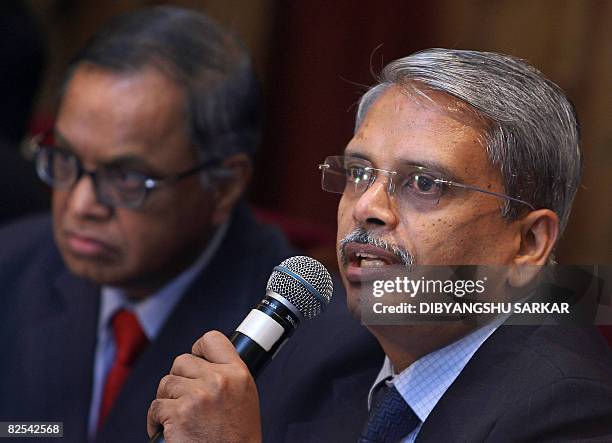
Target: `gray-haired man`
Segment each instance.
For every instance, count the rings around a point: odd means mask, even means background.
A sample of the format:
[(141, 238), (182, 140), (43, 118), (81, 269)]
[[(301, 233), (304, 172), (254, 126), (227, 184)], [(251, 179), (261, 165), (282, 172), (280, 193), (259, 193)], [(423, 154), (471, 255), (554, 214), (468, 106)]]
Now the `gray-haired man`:
[[(381, 81), (363, 96), (359, 107), (355, 133), (342, 156), (328, 157), (322, 165), (324, 190), (342, 193), (338, 211), (338, 257), (350, 312), (360, 316), (367, 282), (385, 278), (393, 264), (413, 269), (415, 265), (497, 265), (499, 289), (522, 288), (534, 281), (548, 261), (567, 222), (581, 174), (581, 156), (575, 111), (560, 89), (527, 63), (501, 54), (432, 48), (392, 62), (383, 70)], [(294, 345), (307, 342), (277, 367), (286, 377), (280, 376), (274, 400), (260, 405), (273, 420), (263, 422), (266, 441), (369, 442), (514, 441), (603, 441), (612, 439), (612, 359), (606, 346), (593, 327), (506, 326), (502, 317), (478, 326), (462, 321), (440, 324), (366, 325), (386, 353), (373, 370), (360, 365), (367, 356), (350, 355), (327, 336), (334, 328), (334, 318), (327, 318), (331, 326), (303, 332)], [(202, 396), (190, 405), (173, 396), (186, 373), (204, 381), (214, 374), (232, 387), (232, 377), (224, 378), (214, 362), (232, 360), (233, 350), (213, 333), (195, 343), (201, 357), (173, 370), (173, 382), (163, 381), (150, 413), (151, 424), (184, 422), (173, 434), (199, 426), (204, 436), (208, 426), (218, 431), (220, 423), (196, 419), (198, 413), (225, 396)], [(258, 423), (245, 421), (243, 430), (257, 429)]]

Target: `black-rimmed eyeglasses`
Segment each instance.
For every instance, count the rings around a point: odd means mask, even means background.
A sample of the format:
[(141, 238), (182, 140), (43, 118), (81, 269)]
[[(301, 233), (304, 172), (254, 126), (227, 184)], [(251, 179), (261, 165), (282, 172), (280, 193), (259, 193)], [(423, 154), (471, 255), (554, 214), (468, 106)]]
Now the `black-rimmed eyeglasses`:
[(113, 207), (137, 208), (141, 206), (149, 194), (154, 190), (164, 186), (170, 185), (200, 172), (218, 165), (217, 161), (205, 162), (185, 171), (165, 177), (155, 178), (140, 172), (128, 170), (123, 167), (107, 166), (102, 166), (93, 171), (85, 169), (77, 156), (68, 150), (50, 145), (40, 144), (39, 140), (43, 137), (37, 137), (33, 139), (36, 170), (40, 179), (47, 184), (56, 189), (69, 189), (84, 176), (87, 175), (91, 177), (97, 198), (100, 203)]

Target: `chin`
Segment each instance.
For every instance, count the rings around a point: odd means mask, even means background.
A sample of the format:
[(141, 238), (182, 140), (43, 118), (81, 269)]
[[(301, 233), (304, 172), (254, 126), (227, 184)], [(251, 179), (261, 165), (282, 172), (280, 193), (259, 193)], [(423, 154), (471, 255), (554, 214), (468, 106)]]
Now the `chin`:
[(352, 316), (357, 320), (361, 322), (361, 304), (359, 292), (359, 289), (355, 288), (351, 288), (350, 286), (345, 285), (346, 291), (346, 301), (347, 307)]
[(65, 255), (64, 260), (71, 273), (75, 275), (100, 285), (108, 285), (119, 286), (124, 279), (121, 272), (118, 272), (116, 265), (99, 263), (72, 257), (66, 257)]

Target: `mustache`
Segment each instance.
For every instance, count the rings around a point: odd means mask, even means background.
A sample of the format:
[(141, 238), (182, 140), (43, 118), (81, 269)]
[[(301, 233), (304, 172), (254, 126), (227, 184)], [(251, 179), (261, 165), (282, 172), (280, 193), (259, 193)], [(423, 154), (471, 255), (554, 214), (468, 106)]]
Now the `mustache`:
[(358, 228), (345, 236), (339, 243), (339, 253), (343, 264), (348, 264), (348, 256), (346, 252), (346, 246), (350, 243), (368, 244), (382, 249), (396, 256), (407, 269), (412, 269), (415, 263), (415, 257), (406, 249), (396, 244), (389, 243), (378, 236), (362, 228)]

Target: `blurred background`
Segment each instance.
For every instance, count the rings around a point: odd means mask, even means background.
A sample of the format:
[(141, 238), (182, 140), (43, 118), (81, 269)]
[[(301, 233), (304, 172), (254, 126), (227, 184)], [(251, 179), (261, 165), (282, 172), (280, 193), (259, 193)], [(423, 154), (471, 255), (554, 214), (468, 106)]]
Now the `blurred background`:
[[(0, 9), (2, 65), (2, 120), (19, 129), (4, 144), (15, 148), (26, 135), (52, 126), (57, 91), (69, 60), (92, 33), (114, 15), (146, 5), (171, 4), (200, 9), (240, 35), (250, 49), (264, 89), (266, 128), (249, 197), (263, 219), (273, 220), (282, 225), (294, 241), (327, 263), (335, 261), (334, 247), (337, 197), (320, 190), (318, 164), (325, 156), (341, 153), (352, 134), (356, 101), (374, 80), (373, 75), (387, 62), (426, 47), (447, 47), (501, 52), (527, 59), (565, 90), (577, 108), (582, 127), (585, 175), (574, 206), (573, 216), (557, 253), (559, 263), (612, 263), (612, 146), (610, 81), (612, 74), (612, 0), (332, 0), (193, 0), (171, 1), (123, 0), (3, 0)], [(11, 208), (0, 200), (0, 216), (8, 218), (47, 203), (30, 200)], [(0, 183), (4, 191), (13, 186), (13, 193), (31, 185), (16, 185), (14, 176), (8, 184)]]

